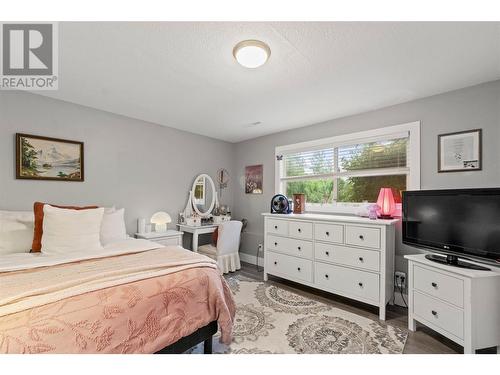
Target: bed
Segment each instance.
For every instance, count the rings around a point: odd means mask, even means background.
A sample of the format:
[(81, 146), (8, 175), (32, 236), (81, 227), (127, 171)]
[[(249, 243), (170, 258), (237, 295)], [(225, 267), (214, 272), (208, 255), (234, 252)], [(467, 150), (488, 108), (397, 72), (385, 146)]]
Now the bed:
[(108, 246), (100, 251), (64, 255), (24, 254), (11, 254), (0, 258), (0, 353), (180, 353), (201, 342), (205, 342), (205, 353), (211, 352), (211, 337), (219, 327), (222, 342), (229, 344), (235, 311), (234, 301), (230, 289), (211, 259), (176, 246), (158, 248), (158, 244), (144, 240), (128, 239)]

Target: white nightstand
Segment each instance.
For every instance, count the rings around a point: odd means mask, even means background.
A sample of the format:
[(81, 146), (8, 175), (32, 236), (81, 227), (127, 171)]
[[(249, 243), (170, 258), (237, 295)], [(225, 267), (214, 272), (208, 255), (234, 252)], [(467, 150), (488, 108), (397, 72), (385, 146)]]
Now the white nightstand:
[(174, 230), (168, 230), (165, 232), (137, 233), (134, 235), (138, 239), (144, 239), (149, 240), (155, 242), (164, 246), (182, 246), (183, 244), (182, 237), (183, 239), (183, 232)]
[(482, 265), (491, 268), (489, 272), (455, 267), (444, 264), (434, 262), (425, 258), (424, 254), (404, 256), (408, 261), (408, 270), (409, 292), (408, 296), (409, 330), (415, 331), (417, 321), (434, 330), (464, 347), (464, 353), (474, 353), (478, 349), (497, 346), (497, 353), (500, 353), (500, 268), (494, 266)]

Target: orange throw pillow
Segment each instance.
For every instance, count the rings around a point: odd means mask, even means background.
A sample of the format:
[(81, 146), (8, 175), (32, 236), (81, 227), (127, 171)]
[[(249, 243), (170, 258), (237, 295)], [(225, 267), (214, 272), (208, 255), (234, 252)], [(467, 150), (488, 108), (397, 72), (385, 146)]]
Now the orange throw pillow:
[[(33, 253), (37, 252), (41, 252), (42, 245), (43, 225), (43, 221), (44, 213), (43, 208), (46, 203), (38, 202), (34, 202), (34, 216), (35, 220), (34, 225), (34, 233), (31, 251)], [(71, 206), (62, 206), (50, 204), (50, 206), (58, 208), (67, 209), (79, 210), (86, 209), (95, 209), (99, 206), (87, 206), (83, 207)]]

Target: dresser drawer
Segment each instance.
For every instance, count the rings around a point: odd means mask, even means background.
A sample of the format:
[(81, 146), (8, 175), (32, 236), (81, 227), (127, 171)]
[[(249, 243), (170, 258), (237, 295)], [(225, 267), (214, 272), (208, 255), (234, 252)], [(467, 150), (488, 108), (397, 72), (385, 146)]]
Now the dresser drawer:
[(271, 251), (267, 251), (266, 256), (266, 272), (287, 278), (288, 277), (292, 279), (305, 281), (308, 282), (312, 282), (312, 261), (298, 258), (291, 256), (277, 253)]
[(346, 235), (345, 243), (352, 245), (366, 247), (376, 249), (380, 249), (380, 228), (374, 228), (364, 227), (358, 226), (346, 225), (345, 230)]
[(333, 292), (341, 292), (349, 297), (355, 298), (359, 297), (370, 301), (379, 302), (379, 275), (371, 273), (319, 262), (315, 262), (315, 284)]
[(277, 234), (287, 236), (288, 234), (288, 221), (284, 220), (269, 219), (267, 220), (266, 231), (268, 233)]
[(355, 267), (378, 272), (380, 269), (380, 253), (377, 251), (353, 248), (339, 245), (320, 243), (315, 243), (315, 259)]
[(464, 286), (462, 280), (445, 274), (417, 266), (413, 266), (413, 281), (414, 289), (418, 290), (437, 298), (455, 305), (462, 308), (464, 304)]
[(266, 249), (269, 250), (287, 254), (308, 259), (312, 259), (313, 251), (313, 247), (312, 242), (308, 241), (281, 237), (272, 235), (268, 235), (266, 243)]
[(316, 240), (337, 243), (344, 243), (344, 226), (339, 224), (332, 224), (316, 223), (314, 226), (314, 237)]
[(422, 318), (436, 326), (450, 333), (459, 338), (464, 338), (464, 329), (463, 325), (464, 319), (463, 310), (451, 306), (435, 298), (430, 297), (415, 291), (414, 290), (413, 298), (414, 314), (417, 316)]
[(312, 233), (313, 231), (313, 224), (309, 222), (296, 222), (293, 221), (289, 222), (289, 236), (299, 238), (308, 239), (312, 239), (313, 235)]

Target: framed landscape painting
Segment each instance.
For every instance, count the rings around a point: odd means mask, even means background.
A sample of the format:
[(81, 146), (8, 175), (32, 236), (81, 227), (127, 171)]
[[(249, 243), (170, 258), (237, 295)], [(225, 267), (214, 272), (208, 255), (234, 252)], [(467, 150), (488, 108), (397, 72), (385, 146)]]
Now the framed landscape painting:
[(69, 181), (84, 181), (84, 144), (81, 142), (24, 134), (16, 133), (16, 179), (23, 179), (46, 180)]

